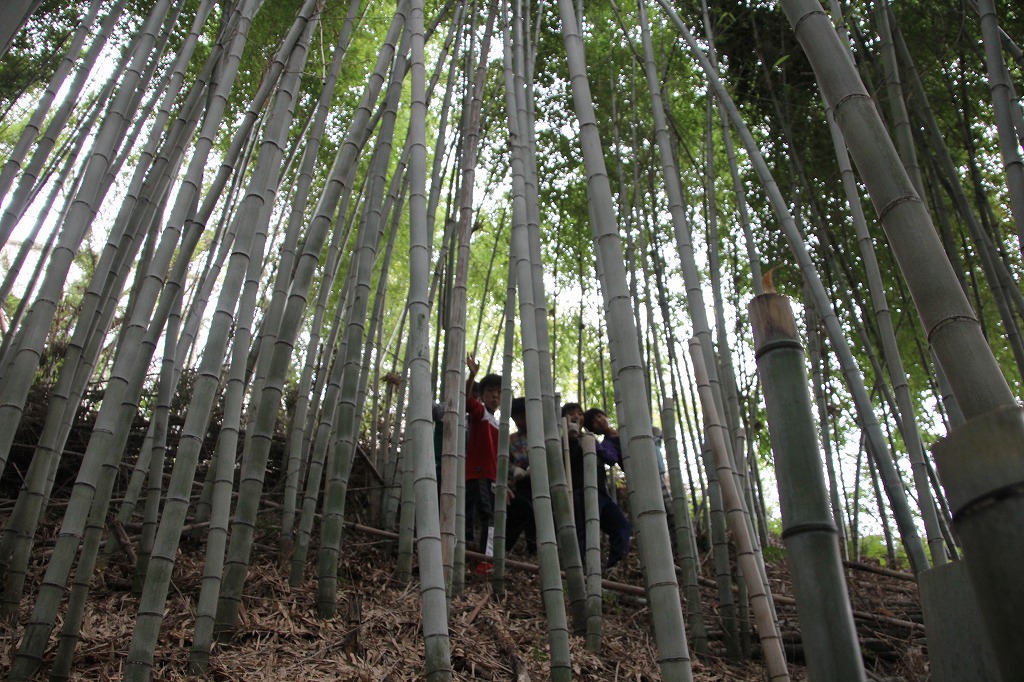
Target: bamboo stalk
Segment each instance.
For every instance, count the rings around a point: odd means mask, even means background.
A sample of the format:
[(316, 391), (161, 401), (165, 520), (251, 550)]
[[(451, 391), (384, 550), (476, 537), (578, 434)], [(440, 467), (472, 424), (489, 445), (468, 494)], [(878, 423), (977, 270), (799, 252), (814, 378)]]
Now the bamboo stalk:
[(802, 346), (788, 299), (773, 292), (754, 297), (748, 307), (754, 338), (755, 355), (766, 406), (782, 512), (783, 528), (782, 535), (792, 576), (809, 675), (813, 679), (862, 680), (866, 678), (850, 607), (820, 460), (807, 387)]

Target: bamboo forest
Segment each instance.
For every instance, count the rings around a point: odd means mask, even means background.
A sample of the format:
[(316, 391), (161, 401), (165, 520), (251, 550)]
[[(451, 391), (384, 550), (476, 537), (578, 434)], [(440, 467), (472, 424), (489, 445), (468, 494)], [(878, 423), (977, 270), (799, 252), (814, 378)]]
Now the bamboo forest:
[(11, 680), (936, 680), (1020, 680), (1024, 674), (1024, 289), (1024, 4), (1007, 0), (699, 0), (1, 0), (0, 16), (0, 674)]

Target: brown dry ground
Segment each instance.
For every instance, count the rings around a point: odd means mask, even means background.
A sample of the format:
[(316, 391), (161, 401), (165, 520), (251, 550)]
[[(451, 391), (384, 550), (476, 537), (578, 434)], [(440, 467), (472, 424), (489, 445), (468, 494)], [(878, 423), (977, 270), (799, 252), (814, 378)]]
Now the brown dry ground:
[[(233, 637), (215, 645), (207, 680), (301, 681), (344, 680), (373, 682), (422, 679), (423, 656), (417, 583), (402, 585), (393, 579), (392, 541), (347, 529), (339, 578), (338, 615), (327, 620), (317, 618), (312, 575), (298, 588), (289, 588), (286, 572), (278, 568), (274, 551), (266, 544), (258, 544), (238, 628)], [(514, 568), (507, 573), (507, 594), (497, 600), (487, 578), (467, 571), (465, 591), (451, 603), (452, 660), (455, 680), (543, 680), (549, 678), (545, 623), (536, 573)], [(913, 624), (922, 620), (915, 583), (860, 569), (850, 569), (846, 573), (870, 680), (928, 680), (928, 670), (923, 627)], [(609, 591), (604, 599), (603, 646), (599, 655), (585, 650), (583, 637), (571, 637), (574, 680), (659, 680), (660, 676), (648, 610), (641, 598)], [(97, 573), (72, 680), (120, 679), (132, 631), (138, 600), (130, 593), (131, 569), (123, 554)], [(179, 555), (156, 659), (155, 680), (184, 680), (201, 577), (201, 551), (185, 547)], [(703, 603), (711, 622), (712, 656), (693, 660), (695, 680), (767, 680), (767, 674), (756, 654), (747, 662), (726, 661), (719, 628), (714, 624), (715, 592), (705, 585)], [(779, 604), (780, 627), (790, 655), (792, 679), (804, 679), (795, 606)], [(768, 565), (774, 593), (783, 597), (793, 596), (783, 560)], [(0, 675), (7, 671), (19, 631), (0, 631), (3, 654)], [(618, 576), (626, 583), (641, 585), (636, 553)], [(34, 584), (38, 582), (47, 560), (45, 549), (36, 551)], [(24, 606), (21, 621), (29, 614)]]

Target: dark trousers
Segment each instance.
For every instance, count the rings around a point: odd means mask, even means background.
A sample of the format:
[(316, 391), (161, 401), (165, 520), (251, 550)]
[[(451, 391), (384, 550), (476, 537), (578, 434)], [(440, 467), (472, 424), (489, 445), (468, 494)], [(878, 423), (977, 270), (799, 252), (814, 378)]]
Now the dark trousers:
[(530, 485), (520, 485), (516, 487), (514, 498), (508, 503), (506, 511), (505, 538), (505, 546), (506, 552), (512, 549), (520, 535), (525, 533), (527, 554), (536, 554), (536, 529)]
[(468, 479), (465, 485), (466, 494), (465, 499), (466, 515), (466, 542), (468, 546), (475, 545), (471, 548), (481, 553), (486, 553), (487, 548), (488, 530), (493, 524), (494, 497), (492, 487), (494, 483), (491, 479)]
[[(617, 564), (628, 554), (632, 532), (631, 525), (619, 506), (609, 495), (599, 491), (598, 496), (598, 512), (601, 531), (609, 536), (609, 554), (605, 567), (610, 568)], [(582, 491), (577, 491), (575, 503), (575, 513), (578, 539), (581, 553), (585, 559), (586, 544), (585, 537), (585, 517)]]

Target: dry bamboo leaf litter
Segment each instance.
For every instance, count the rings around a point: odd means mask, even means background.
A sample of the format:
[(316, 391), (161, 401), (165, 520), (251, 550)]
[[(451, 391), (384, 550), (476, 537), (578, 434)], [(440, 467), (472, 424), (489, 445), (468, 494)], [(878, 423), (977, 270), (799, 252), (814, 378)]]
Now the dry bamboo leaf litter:
[[(340, 569), (338, 616), (325, 620), (316, 617), (316, 587), (311, 575), (299, 587), (291, 588), (271, 551), (255, 555), (236, 632), (229, 640), (215, 643), (206, 680), (285, 681), (396, 681), (421, 679), (423, 657), (417, 584), (401, 585), (392, 580), (393, 562), (387, 543), (356, 541), (358, 533), (348, 534)], [(464, 594), (452, 599), (450, 625), (454, 680), (542, 680), (548, 678), (547, 637), (537, 575), (514, 568), (508, 575), (506, 594), (493, 596), (488, 578), (468, 573)], [(920, 621), (920, 608), (913, 586), (879, 573), (849, 570), (852, 601), (856, 610), (884, 617), (857, 623), (870, 673), (881, 678), (912, 680), (929, 679), (923, 629), (900, 628), (894, 622)], [(642, 599), (608, 591), (605, 597), (602, 651), (599, 656), (586, 650), (582, 636), (570, 639), (575, 680), (660, 680), (648, 609)], [(112, 561), (95, 581), (72, 680), (119, 679), (130, 641), (138, 601), (130, 594), (131, 572), (124, 561)], [(189, 544), (179, 556), (155, 662), (153, 680), (172, 682), (189, 679), (185, 674), (202, 574), (202, 548)], [(710, 623), (711, 657), (693, 661), (695, 680), (765, 680), (764, 668), (757, 662), (725, 661), (721, 629)], [(791, 655), (801, 658), (795, 606), (779, 604), (780, 623)], [(780, 597), (791, 595), (788, 571), (778, 562), (769, 565), (773, 588)], [(1, 631), (4, 657), (0, 674), (8, 668), (18, 631)], [(640, 572), (635, 555), (621, 573), (621, 581), (640, 586)], [(704, 587), (703, 600), (708, 614), (717, 610), (714, 590)], [(805, 679), (802, 666), (791, 666), (794, 680)], [(41, 573), (46, 562), (40, 560), (32, 568)], [(29, 607), (22, 606), (22, 624)]]

